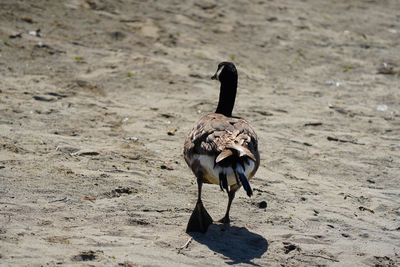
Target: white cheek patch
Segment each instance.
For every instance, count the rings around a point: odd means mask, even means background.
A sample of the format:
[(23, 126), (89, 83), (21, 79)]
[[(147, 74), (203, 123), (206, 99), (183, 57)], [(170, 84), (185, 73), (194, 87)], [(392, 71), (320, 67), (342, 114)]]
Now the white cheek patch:
[(224, 64), (217, 72), (216, 77), (216, 78), (219, 82), (219, 78), (220, 74), (224, 68)]

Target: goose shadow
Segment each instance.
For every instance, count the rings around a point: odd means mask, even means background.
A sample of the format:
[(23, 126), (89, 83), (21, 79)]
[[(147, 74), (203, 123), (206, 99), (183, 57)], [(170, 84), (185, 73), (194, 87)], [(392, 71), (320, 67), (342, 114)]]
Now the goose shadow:
[(221, 231), (221, 225), (213, 224), (209, 226), (208, 230), (205, 234), (197, 233), (189, 233), (196, 241), (207, 246), (210, 249), (215, 252), (223, 255), (230, 259), (225, 263), (232, 265), (234, 264), (245, 263), (255, 266), (261, 266), (250, 261), (261, 257), (268, 249), (268, 242), (265, 238), (258, 234), (251, 232), (244, 227), (230, 226), (226, 231)]

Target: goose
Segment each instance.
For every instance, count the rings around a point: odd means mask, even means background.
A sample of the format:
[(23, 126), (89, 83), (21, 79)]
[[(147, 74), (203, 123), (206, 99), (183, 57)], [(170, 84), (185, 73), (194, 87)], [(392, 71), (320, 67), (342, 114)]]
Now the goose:
[(227, 192), (228, 198), (228, 203), (225, 215), (219, 222), (229, 225), (230, 221), (229, 213), (236, 191), (242, 186), (250, 198), (253, 193), (249, 180), (255, 175), (260, 163), (260, 158), (258, 150), (258, 139), (254, 130), (247, 121), (239, 117), (232, 116), (232, 112), (236, 97), (238, 76), (236, 66), (230, 62), (222, 62), (218, 65), (217, 72), (210, 78), (220, 82), (220, 90), (218, 106), (215, 113), (204, 115), (197, 121), (187, 135), (185, 140), (183, 153), (186, 162), (194, 174), (197, 180), (198, 189), (197, 202), (187, 225), (186, 232), (200, 232), (205, 233), (213, 220), (203, 205), (201, 197), (202, 187), (203, 183), (215, 184), (220, 186), (221, 190)]

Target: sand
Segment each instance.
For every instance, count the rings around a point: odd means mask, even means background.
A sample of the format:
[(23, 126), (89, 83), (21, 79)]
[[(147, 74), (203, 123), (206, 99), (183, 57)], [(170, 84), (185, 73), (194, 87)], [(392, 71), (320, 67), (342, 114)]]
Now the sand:
[[(219, 266), (223, 265), (258, 266), (398, 266), (400, 262), (400, 12), (400, 2), (396, 0), (374, 1), (271, 0), (267, 1), (107, 1), (103, 0), (31, 1), (1, 0), (0, 8), (0, 266)], [(219, 83), (210, 79), (220, 61), (233, 61), (239, 70), (239, 88), (234, 114), (250, 121), (258, 134), (261, 165), (252, 183), (255, 194), (249, 199), (242, 188), (233, 203), (231, 227), (225, 230), (219, 223), (214, 223), (206, 234), (185, 234), (185, 228), (196, 200), (197, 188), (194, 176), (186, 165), (182, 155), (184, 137), (200, 115), (214, 111), (217, 103)], [(227, 197), (216, 185), (204, 185), (204, 205), (215, 220), (220, 219), (225, 212)]]

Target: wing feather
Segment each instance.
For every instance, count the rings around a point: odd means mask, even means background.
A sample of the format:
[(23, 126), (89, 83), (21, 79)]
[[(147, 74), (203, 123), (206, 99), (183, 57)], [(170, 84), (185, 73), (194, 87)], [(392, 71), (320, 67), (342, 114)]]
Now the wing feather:
[(237, 154), (241, 157), (247, 156), (256, 162), (259, 156), (257, 148), (258, 144), (258, 139), (256, 133), (247, 121), (243, 119), (235, 117), (227, 117), (221, 114), (214, 113), (202, 116), (189, 133), (185, 141), (184, 150), (185, 159), (188, 163), (189, 155), (194, 154), (216, 155), (216, 163), (217, 163), (230, 156), (233, 154), (233, 150), (237, 151)]

